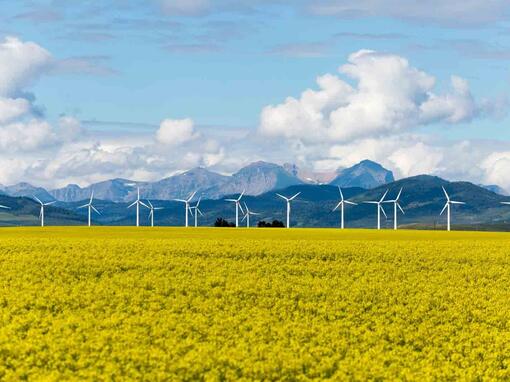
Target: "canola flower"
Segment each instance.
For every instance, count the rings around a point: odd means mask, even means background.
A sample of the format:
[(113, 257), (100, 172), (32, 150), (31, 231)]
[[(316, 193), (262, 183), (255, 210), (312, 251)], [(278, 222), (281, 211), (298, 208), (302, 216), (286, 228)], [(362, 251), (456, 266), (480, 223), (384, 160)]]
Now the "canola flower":
[(482, 233), (347, 230), (321, 229), (208, 229), (103, 227), (47, 228), (7, 228), (0, 231), (0, 380), (138, 380), (153, 381), (176, 380), (430, 380), (510, 380), (510, 234)]

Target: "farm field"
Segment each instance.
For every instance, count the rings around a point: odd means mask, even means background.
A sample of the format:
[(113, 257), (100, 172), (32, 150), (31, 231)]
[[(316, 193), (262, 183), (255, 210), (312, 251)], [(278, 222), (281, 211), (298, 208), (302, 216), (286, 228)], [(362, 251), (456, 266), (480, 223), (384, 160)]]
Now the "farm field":
[(328, 229), (261, 229), (92, 227), (0, 228), (0, 380), (116, 379), (121, 380), (301, 380), (316, 379), (353, 380), (453, 380), (510, 379), (510, 233), (348, 230)]

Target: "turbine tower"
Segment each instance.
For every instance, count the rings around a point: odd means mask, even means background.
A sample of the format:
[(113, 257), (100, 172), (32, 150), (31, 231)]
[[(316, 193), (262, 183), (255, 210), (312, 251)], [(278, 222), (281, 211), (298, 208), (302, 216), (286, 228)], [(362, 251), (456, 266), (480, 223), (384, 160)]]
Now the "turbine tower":
[(446, 208), (447, 212), (447, 231), (451, 231), (451, 205), (455, 204), (462, 205), (467, 204), (459, 201), (455, 201), (451, 200), (449, 196), (444, 187), (442, 187), (442, 188), (447, 200), (440, 214), (441, 216), (445, 210)]
[(242, 221), (246, 220), (247, 224), (246, 227), (249, 228), (250, 228), (250, 216), (253, 215), (260, 215), (259, 213), (253, 212), (249, 210), (249, 209), (245, 202), (244, 204), (245, 208), (246, 211), (244, 216), (242, 220)]
[(237, 199), (225, 199), (225, 201), (233, 202), (235, 203), (236, 213), (236, 227), (239, 227), (239, 208), (244, 215), (244, 212), (241, 205), (240, 204), (241, 199), (243, 196), (245, 192), (245, 190), (244, 189)]
[(341, 229), (344, 229), (344, 208), (346, 204), (353, 205), (357, 205), (356, 203), (345, 200), (341, 189), (342, 188), (338, 187), (341, 199), (339, 203), (337, 204), (333, 210), (334, 211), (335, 211), (340, 207), (341, 207), (340, 211), (341, 217)]
[(393, 203), (394, 211), (394, 230), (397, 230), (398, 228), (397, 218), (399, 208), (403, 215), (405, 213), (399, 202), (400, 201), (400, 197), (403, 189), (401, 188), (396, 198), (392, 200), (387, 200), (383, 202), (386, 203)]
[(151, 227), (154, 227), (154, 211), (157, 210), (161, 210), (164, 208), (162, 207), (154, 207), (150, 201), (151, 200), (147, 200), (149, 206), (148, 208), (150, 209), (149, 218), (151, 222)]
[(44, 207), (52, 204), (56, 202), (54, 201), (44, 203), (36, 196), (34, 196), (34, 198), (40, 205), (40, 215), (41, 227), (44, 227)]
[(96, 212), (98, 214), (100, 214), (100, 212), (93, 206), (92, 201), (93, 203), (93, 198), (94, 192), (92, 191), (90, 198), (89, 203), (86, 204), (79, 207), (77, 208), (79, 209), (87, 207), (88, 209), (88, 225), (90, 228), (91, 224), (91, 220), (92, 210)]
[(381, 199), (377, 201), (367, 201), (364, 203), (372, 204), (376, 204), (377, 206), (377, 229), (380, 230), (381, 228), (381, 212), (383, 213), (386, 218), (387, 218), (387, 216), (382, 206), (383, 201), (384, 203), (384, 198), (385, 198), (388, 192), (388, 190), (386, 190)]
[(286, 215), (286, 220), (287, 224), (286, 227), (289, 228), (290, 228), (290, 213), (291, 207), (290, 202), (296, 198), (301, 192), (299, 192), (293, 196), (289, 198), (277, 193), (277, 195), (286, 201), (287, 208)]
[[(201, 198), (200, 196), (195, 206), (189, 207), (190, 212), (193, 217), (194, 215), (194, 221), (195, 227), (198, 227), (198, 214), (200, 214), (200, 216), (203, 216), (202, 212), (199, 208)], [(193, 210), (195, 210), (195, 212), (193, 215)]]
[(187, 199), (174, 199), (174, 201), (176, 201), (181, 202), (185, 204), (185, 227), (187, 227), (189, 226), (188, 213), (190, 210), (190, 202), (193, 198), (197, 192), (198, 191), (194, 191)]
[(140, 219), (139, 220), (140, 205), (145, 206), (143, 207), (149, 208), (147, 205), (140, 200), (140, 191), (138, 186), (137, 191), (137, 199), (131, 204), (127, 207), (130, 208), (136, 205), (136, 226), (139, 227)]

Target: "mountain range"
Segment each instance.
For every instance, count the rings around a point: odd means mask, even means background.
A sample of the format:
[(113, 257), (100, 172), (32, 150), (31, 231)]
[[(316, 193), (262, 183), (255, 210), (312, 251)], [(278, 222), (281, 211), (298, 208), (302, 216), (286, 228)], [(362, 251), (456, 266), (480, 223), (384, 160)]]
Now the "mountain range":
[[(186, 198), (194, 191), (208, 199), (219, 199), (227, 195), (245, 191), (247, 195), (257, 196), (269, 191), (295, 185), (312, 184), (317, 182), (308, 178), (303, 179), (299, 176), (300, 170), (294, 165), (281, 166), (273, 163), (259, 161), (242, 168), (234, 174), (228, 176), (214, 172), (204, 168), (195, 168), (182, 173), (153, 182), (141, 182), (129, 179), (117, 178), (96, 183), (86, 187), (81, 187), (75, 184), (71, 184), (59, 189), (49, 190), (23, 182), (15, 185), (5, 187), (1, 189), (6, 195), (31, 197), (35, 196), (44, 201), (54, 200), (64, 202), (72, 202), (81, 201), (89, 198), (93, 190), (96, 198), (118, 203), (135, 199), (138, 186), (144, 198), (159, 200), (171, 200), (175, 198)], [(360, 187), (368, 189), (393, 181), (393, 173), (374, 162), (366, 160), (349, 168), (340, 170), (335, 176), (331, 184), (343, 187)]]
[[(401, 204), (405, 211), (405, 215), (400, 215), (399, 224), (404, 227), (413, 228), (442, 228), (446, 217), (439, 214), (445, 202), (445, 197), (441, 187), (446, 188), (453, 199), (466, 202), (466, 205), (454, 206), (452, 213), (453, 226), (458, 228), (462, 226), (470, 228), (500, 230), (510, 230), (510, 207), (500, 204), (510, 199), (479, 186), (468, 182), (451, 182), (434, 176), (422, 175), (402, 179), (370, 189), (358, 187), (347, 187), (342, 189), (344, 196), (359, 205), (346, 207), (345, 218), (347, 227), (376, 227), (376, 206), (363, 202), (380, 199), (387, 189), (387, 199), (392, 200), (402, 187)], [(301, 183), (262, 193), (258, 195), (246, 195), (243, 200), (252, 210), (261, 214), (251, 218), (254, 225), (259, 220), (271, 221), (275, 219), (285, 221), (285, 204), (275, 193), (290, 195), (301, 192), (292, 205), (291, 225), (298, 227), (339, 227), (339, 212), (331, 212), (340, 199), (338, 187), (333, 185), (305, 184)], [(10, 206), (11, 210), (0, 210), (0, 225), (38, 225), (39, 205), (30, 198), (0, 195), (0, 204)], [(94, 204), (102, 215), (93, 214), (93, 224), (106, 225), (133, 225), (135, 221), (135, 210), (127, 208), (130, 202), (125, 201), (115, 202), (109, 200), (95, 199)], [(68, 225), (85, 224), (87, 209), (77, 209), (84, 201), (72, 202), (58, 202), (46, 209), (46, 221), (48, 225)], [(219, 216), (233, 222), (235, 214), (234, 205), (221, 199), (213, 198), (203, 198), (200, 207), (204, 215), (199, 220), (200, 225), (211, 226)], [(165, 208), (157, 211), (155, 221), (157, 225), (178, 226), (184, 223), (184, 207), (182, 203), (169, 200), (152, 199), (152, 205)], [(383, 218), (383, 227), (392, 227), (392, 204), (384, 204), (388, 218)], [(141, 220), (143, 225), (148, 225), (148, 210), (141, 208)], [(224, 197), (238, 196), (237, 192)]]

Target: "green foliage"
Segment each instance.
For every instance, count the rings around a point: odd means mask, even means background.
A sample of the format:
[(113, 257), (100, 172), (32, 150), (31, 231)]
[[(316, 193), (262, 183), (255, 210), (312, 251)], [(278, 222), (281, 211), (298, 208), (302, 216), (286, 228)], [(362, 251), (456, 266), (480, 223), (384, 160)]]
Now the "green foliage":
[(305, 380), (310, 379), (357, 380), (455, 380), (510, 379), (510, 323), (509, 318), (510, 284), (509, 234), (410, 231), (394, 232), (287, 229), (283, 230), (232, 229), (98, 228), (54, 228), (0, 229), (0, 380), (240, 380)]

